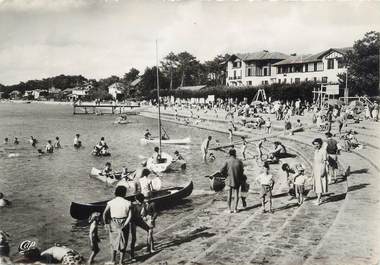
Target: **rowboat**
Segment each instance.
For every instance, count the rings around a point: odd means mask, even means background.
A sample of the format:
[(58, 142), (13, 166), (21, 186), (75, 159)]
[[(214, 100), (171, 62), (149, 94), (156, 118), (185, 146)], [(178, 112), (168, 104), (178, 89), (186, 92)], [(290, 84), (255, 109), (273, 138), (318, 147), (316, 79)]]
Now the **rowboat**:
[[(175, 139), (161, 140), (161, 143), (164, 144), (170, 144), (181, 145), (185, 145), (191, 143), (191, 138), (189, 137), (181, 139)], [(141, 138), (140, 140), (141, 144), (145, 144), (152, 143), (157, 144), (159, 143), (159, 139), (157, 138), (149, 139)]]
[[(193, 187), (193, 182), (191, 181), (182, 187), (174, 187), (152, 192), (152, 196), (149, 201), (155, 203), (157, 208), (165, 208), (171, 205), (177, 204), (183, 199), (187, 197), (192, 193)], [(81, 220), (88, 219), (93, 212), (97, 212), (101, 213), (105, 210), (106, 205), (109, 200), (97, 202), (91, 203), (80, 203), (72, 202), (70, 208), (70, 214), (74, 219)], [(126, 197), (127, 200), (133, 201), (135, 198), (135, 194)]]
[[(91, 170), (90, 174), (89, 174), (90, 176), (108, 184), (112, 184), (111, 185), (119, 181), (120, 179), (120, 174), (111, 175), (108, 177), (100, 173), (102, 172), (102, 171), (94, 167)], [(119, 180), (118, 178), (119, 176)]]
[(173, 162), (173, 158), (168, 154), (164, 152), (162, 152), (161, 155), (161, 160), (163, 160), (159, 163), (156, 163), (152, 157), (148, 158), (146, 167), (150, 170), (154, 171), (155, 172), (161, 173), (169, 170), (171, 165)]

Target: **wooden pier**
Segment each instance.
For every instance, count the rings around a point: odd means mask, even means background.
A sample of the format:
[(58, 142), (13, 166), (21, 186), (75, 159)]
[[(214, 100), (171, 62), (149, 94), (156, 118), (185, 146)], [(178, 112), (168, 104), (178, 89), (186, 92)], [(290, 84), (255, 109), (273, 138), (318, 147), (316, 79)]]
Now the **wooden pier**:
[(95, 104), (73, 104), (73, 113), (74, 115), (81, 114), (92, 114), (96, 115), (111, 114), (123, 114), (123, 113), (131, 115), (135, 114), (135, 115), (139, 113), (135, 111), (130, 111), (135, 108), (139, 108), (141, 106), (133, 105), (127, 105), (115, 104), (117, 105), (109, 104), (103, 104), (99, 105)]

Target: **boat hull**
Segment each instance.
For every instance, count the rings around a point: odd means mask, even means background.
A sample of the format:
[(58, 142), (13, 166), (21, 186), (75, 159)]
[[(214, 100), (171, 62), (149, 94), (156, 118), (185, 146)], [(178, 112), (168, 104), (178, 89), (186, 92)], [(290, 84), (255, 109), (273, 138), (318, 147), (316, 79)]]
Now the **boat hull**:
[[(183, 145), (190, 144), (191, 142), (191, 138), (189, 137), (181, 139), (173, 139), (165, 140), (161, 140), (161, 144), (166, 144)], [(144, 138), (140, 139), (140, 141), (142, 144), (146, 144), (151, 143), (157, 144), (159, 143), (159, 139), (147, 139)]]
[[(192, 193), (193, 187), (193, 183), (191, 180), (186, 186), (182, 187), (175, 187), (152, 192), (152, 198), (148, 201), (154, 202), (159, 209), (167, 208), (173, 205), (177, 204), (183, 199), (187, 197)], [(102, 201), (93, 203), (80, 203), (72, 202), (70, 208), (70, 214), (74, 219), (81, 220), (88, 219), (91, 214), (95, 212), (102, 213), (104, 210), (108, 201), (107, 199), (106, 201)], [(136, 195), (131, 195), (126, 197), (127, 200), (133, 201)]]
[(162, 152), (161, 154), (161, 158), (165, 159), (166, 161), (162, 163), (155, 163), (151, 157), (147, 159), (147, 163), (146, 167), (150, 170), (160, 173), (168, 171), (173, 163), (173, 159), (169, 154)]

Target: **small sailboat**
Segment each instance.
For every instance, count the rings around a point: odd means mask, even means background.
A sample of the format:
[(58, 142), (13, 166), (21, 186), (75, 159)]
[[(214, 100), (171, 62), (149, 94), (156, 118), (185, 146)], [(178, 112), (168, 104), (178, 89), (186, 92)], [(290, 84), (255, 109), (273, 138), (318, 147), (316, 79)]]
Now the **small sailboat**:
[(159, 77), (158, 62), (158, 58), (157, 41), (156, 43), (156, 64), (157, 86), (157, 90), (158, 112), (158, 126), (159, 136), (157, 140), (159, 145), (159, 151), (158, 155), (159, 159), (155, 159), (151, 157), (147, 159), (147, 168), (155, 172), (161, 173), (162, 172), (168, 171), (173, 162), (173, 157), (168, 154), (164, 152), (160, 151), (162, 150), (161, 145), (162, 147), (162, 130), (161, 121), (160, 102), (160, 98)]

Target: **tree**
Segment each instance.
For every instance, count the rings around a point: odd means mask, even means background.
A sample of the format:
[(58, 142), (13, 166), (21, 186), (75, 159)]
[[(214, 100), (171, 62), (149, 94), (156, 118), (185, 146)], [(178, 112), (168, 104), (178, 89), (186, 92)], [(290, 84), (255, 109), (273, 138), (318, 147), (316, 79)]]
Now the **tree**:
[[(348, 81), (347, 85), (350, 91), (350, 95), (367, 95), (372, 96), (379, 95), (379, 61), (380, 39), (380, 33), (375, 31), (371, 31), (366, 33), (363, 38), (355, 42), (353, 49), (347, 53), (346, 58), (348, 69)], [(339, 76), (341, 84), (345, 84), (346, 76), (344, 73)]]
[[(141, 82), (139, 94), (144, 97), (151, 97), (151, 91), (155, 90), (157, 87), (157, 72), (156, 67), (152, 67), (152, 68), (147, 67), (143, 73)], [(169, 87), (168, 86), (168, 79), (163, 75), (162, 71), (159, 71), (159, 81), (160, 87), (161, 89)]]
[(134, 68), (131, 68), (128, 73), (125, 73), (123, 77), (123, 81), (125, 84), (129, 84), (138, 78), (140, 72), (138, 72), (140, 71)]
[(229, 53), (224, 55), (218, 55), (211, 61), (206, 61), (204, 64), (207, 74), (208, 81), (207, 84), (215, 86), (219, 85), (223, 85), (225, 84), (226, 74), (226, 63), (229, 57), (230, 57)]

